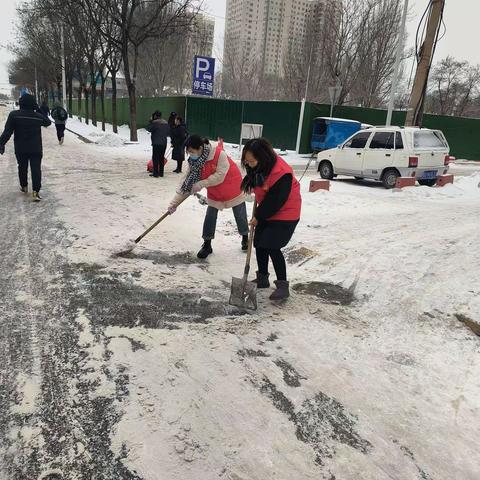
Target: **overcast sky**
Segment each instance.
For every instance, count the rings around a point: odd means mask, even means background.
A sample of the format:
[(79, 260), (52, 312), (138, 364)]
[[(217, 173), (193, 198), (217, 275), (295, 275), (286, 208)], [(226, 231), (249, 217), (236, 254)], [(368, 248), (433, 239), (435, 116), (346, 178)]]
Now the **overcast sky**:
[[(480, 64), (480, 52), (479, 41), (480, 37), (478, 23), (480, 16), (480, 0), (446, 0), (445, 17), (447, 32), (437, 48), (435, 59), (438, 60), (448, 55), (475, 63)], [(0, 20), (0, 80), (0, 89), (4, 89), (8, 80), (7, 66), (10, 56), (5, 45), (13, 41), (13, 26), (15, 19), (15, 7), (19, 2), (15, 0), (0, 0), (2, 8)], [(226, 0), (205, 0), (205, 10), (215, 18), (216, 23), (214, 56), (218, 56), (221, 52), (223, 45), (223, 37)], [(410, 0), (411, 9), (412, 13), (409, 20), (408, 29), (409, 34), (408, 43), (409, 47), (413, 45), (416, 28), (422, 14), (429, 0)]]

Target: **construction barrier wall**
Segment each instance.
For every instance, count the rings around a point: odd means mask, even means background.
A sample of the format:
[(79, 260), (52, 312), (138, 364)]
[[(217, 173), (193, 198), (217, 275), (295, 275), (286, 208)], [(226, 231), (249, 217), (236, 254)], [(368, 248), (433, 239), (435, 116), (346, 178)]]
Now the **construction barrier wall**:
[[(263, 135), (270, 140), (276, 148), (296, 150), (301, 108), (301, 102), (248, 101), (227, 100), (188, 96), (177, 97), (137, 98), (137, 123), (139, 128), (145, 127), (154, 111), (159, 109), (166, 119), (173, 110), (186, 119), (189, 132), (212, 138), (222, 137), (228, 142), (239, 143), (241, 123), (254, 123), (263, 125)], [(431, 115), (425, 114), (423, 123), (425, 127), (439, 129), (443, 131), (451, 147), (451, 154), (458, 158), (473, 160), (480, 160), (480, 143), (476, 138), (480, 133), (480, 119), (465, 118)], [(305, 154), (311, 152), (310, 141), (314, 117), (329, 116), (331, 106), (306, 102), (304, 110), (299, 152)], [(341, 106), (336, 106), (332, 115), (336, 117), (352, 119), (373, 125), (385, 125), (386, 110)], [(127, 98), (122, 98), (117, 100), (118, 124), (129, 124), (129, 107)], [(392, 125), (404, 125), (406, 111), (395, 111), (392, 120)], [(111, 99), (106, 99), (106, 121), (111, 124)], [(101, 121), (101, 105), (97, 101), (97, 119)], [(78, 101), (73, 101), (73, 114), (78, 115)], [(82, 100), (81, 117), (85, 115), (85, 101)]]

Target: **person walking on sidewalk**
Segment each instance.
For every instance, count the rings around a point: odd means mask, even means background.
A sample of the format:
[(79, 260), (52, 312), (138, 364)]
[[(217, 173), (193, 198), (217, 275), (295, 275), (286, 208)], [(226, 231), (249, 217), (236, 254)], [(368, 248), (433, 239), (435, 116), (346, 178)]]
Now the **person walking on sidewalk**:
[(50, 115), (50, 110), (48, 106), (48, 104), (46, 100), (43, 100), (43, 101), (38, 111), (48, 118)]
[(287, 280), (286, 263), (281, 249), (285, 247), (289, 242), (299, 221), (301, 212), (301, 201), (300, 185), (295, 176), (291, 167), (281, 157), (277, 155), (269, 142), (264, 138), (249, 140), (244, 147), (242, 154), (242, 163), (245, 167), (247, 173), (242, 182), (242, 188), (245, 193), (254, 193), (257, 204), (255, 215), (250, 222), (255, 227), (254, 247), (255, 245), (258, 268), (256, 282), (258, 288), (270, 288), (268, 266), (271, 258), (277, 278), (275, 282), (277, 288), (270, 297), (271, 300), (282, 300), (289, 297), (289, 284)]
[(64, 144), (64, 134), (66, 128), (66, 124), (68, 117), (68, 113), (59, 102), (56, 102), (51, 112), (51, 115), (54, 120), (57, 133), (57, 137), (60, 145)]
[(218, 211), (228, 208), (232, 208), (239, 233), (242, 237), (241, 249), (246, 251), (248, 247), (248, 232), (249, 232), (244, 193), (241, 190), (242, 175), (237, 165), (226, 155), (222, 144), (204, 139), (198, 135), (191, 135), (186, 140), (185, 147), (189, 156), (188, 161), (188, 171), (168, 209), (169, 214), (173, 214), (182, 200), (191, 194), (196, 194), (204, 188), (207, 188), (208, 206), (203, 227), (203, 238), (204, 242), (196, 257), (206, 259), (213, 251), (211, 243), (215, 236)]
[(167, 148), (168, 138), (170, 134), (170, 128), (167, 122), (162, 117), (162, 113), (158, 111), (155, 111), (149, 124), (145, 129), (151, 133), (152, 149), (153, 173), (149, 175), (156, 178), (164, 176), (164, 163), (165, 153)]
[(47, 127), (51, 125), (51, 121), (46, 117), (35, 110), (39, 109), (35, 99), (32, 95), (26, 94), (20, 98), (19, 103), (20, 109), (10, 112), (3, 132), (0, 138), (0, 154), (4, 155), (5, 149), (5, 145), (14, 134), (14, 145), (18, 166), (18, 170), (21, 192), (28, 193), (28, 167), (30, 164), (33, 192), (33, 201), (40, 201), (41, 179), (41, 164), (43, 153), (41, 127)]
[(177, 161), (177, 167), (174, 171), (174, 173), (182, 173), (182, 165), (185, 158), (185, 141), (187, 137), (187, 130), (182, 118), (178, 116), (175, 119), (175, 124), (171, 131), (172, 155), (172, 160)]

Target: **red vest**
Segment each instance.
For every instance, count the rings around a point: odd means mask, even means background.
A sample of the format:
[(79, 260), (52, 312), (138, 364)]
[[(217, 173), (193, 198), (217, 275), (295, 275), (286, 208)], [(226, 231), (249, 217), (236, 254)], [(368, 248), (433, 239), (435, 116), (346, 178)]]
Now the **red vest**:
[(265, 180), (264, 184), (260, 187), (255, 187), (254, 191), (257, 203), (261, 204), (270, 188), (282, 177), (286, 174), (292, 174), (292, 186), (290, 194), (286, 202), (275, 215), (267, 219), (268, 220), (294, 221), (299, 220), (301, 212), (301, 202), (302, 204), (300, 189), (300, 185), (294, 175), (293, 170), (280, 156), (277, 156), (277, 160), (272, 170)]
[[(209, 199), (219, 202), (226, 202), (232, 200), (241, 194), (241, 188), (242, 176), (238, 167), (229, 156), (228, 158), (227, 156), (230, 167), (224, 180), (221, 184), (207, 188), (207, 195)], [(206, 162), (202, 170), (201, 177), (201, 181), (206, 179), (216, 172), (219, 158), (221, 153), (223, 152), (223, 142), (219, 142), (216, 148), (214, 158), (211, 160)]]

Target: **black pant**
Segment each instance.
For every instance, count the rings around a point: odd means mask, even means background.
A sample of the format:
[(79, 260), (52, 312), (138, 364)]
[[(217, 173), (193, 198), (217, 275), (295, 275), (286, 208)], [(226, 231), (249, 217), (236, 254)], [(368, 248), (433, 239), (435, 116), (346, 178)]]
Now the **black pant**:
[(159, 177), (157, 176), (164, 177), (164, 160), (166, 149), (166, 145), (153, 145), (153, 152), (152, 156), (153, 164), (153, 177)]
[(41, 188), (41, 168), (42, 154), (17, 154), (17, 159), (19, 179), (21, 187), (28, 187), (28, 167), (30, 163), (30, 165), (32, 180), (32, 185), (33, 191), (39, 192)]
[(270, 249), (256, 248), (256, 254), (258, 267), (258, 271), (263, 274), (268, 274), (268, 268), (269, 258), (271, 258), (275, 271), (278, 280), (282, 281), (286, 281), (287, 278), (286, 273), (286, 263), (283, 254), (280, 249)]
[(64, 137), (64, 133), (66, 128), (66, 125), (64, 124), (55, 124), (56, 129), (57, 133), (57, 137), (59, 141)]
[(176, 172), (180, 173), (182, 172), (182, 168), (183, 160), (177, 160), (177, 167), (175, 171)]

